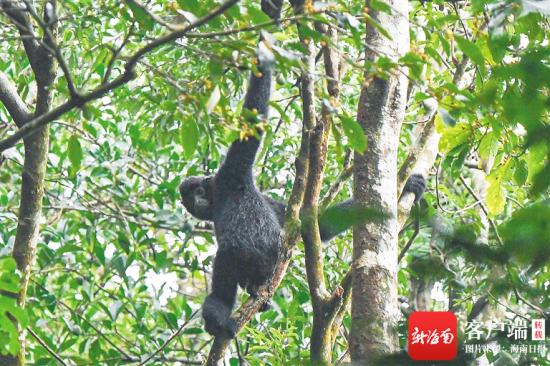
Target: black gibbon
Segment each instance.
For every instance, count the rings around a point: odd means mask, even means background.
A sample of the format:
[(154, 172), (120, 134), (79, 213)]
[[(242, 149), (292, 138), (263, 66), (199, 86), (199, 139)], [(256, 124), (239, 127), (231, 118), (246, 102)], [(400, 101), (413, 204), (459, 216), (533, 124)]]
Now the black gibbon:
[[(187, 178), (180, 186), (180, 191), (184, 197), (191, 188), (196, 196), (197, 217), (213, 221), (218, 245), (218, 249), (214, 260), (211, 292), (204, 301), (202, 313), (206, 331), (213, 336), (235, 337), (238, 331), (237, 325), (230, 317), (236, 299), (237, 289), (239, 285), (251, 295), (256, 296), (259, 287), (271, 277), (278, 258), (281, 228), (277, 214), (257, 188), (254, 181), (253, 168), (257, 151), (261, 142), (259, 138), (263, 133), (262, 129), (253, 127), (256, 131), (253, 135), (233, 142), (229, 148), (225, 159), (214, 176), (207, 178), (209, 184), (204, 187), (194, 188), (196, 177)], [(270, 65), (258, 65), (259, 75), (252, 73), (244, 102), (243, 108), (252, 111), (257, 111), (259, 117), (267, 116), (271, 87), (272, 71)], [(199, 198), (208, 195), (208, 207), (201, 213), (206, 202)]]

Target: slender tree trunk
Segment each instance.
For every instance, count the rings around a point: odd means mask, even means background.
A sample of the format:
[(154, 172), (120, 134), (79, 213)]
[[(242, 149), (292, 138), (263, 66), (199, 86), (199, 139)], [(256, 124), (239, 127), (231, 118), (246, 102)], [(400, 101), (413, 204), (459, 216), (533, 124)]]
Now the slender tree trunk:
[[(49, 142), (49, 126), (45, 126), (24, 139), (25, 158), (22, 175), (21, 198), (16, 238), (12, 255), (16, 262), (19, 270), (22, 274), (21, 289), (17, 297), (18, 306), (24, 307), (38, 240), (44, 190), (44, 180), (46, 171)], [(54, 64), (54, 57), (50, 50), (54, 45), (51, 38), (44, 37), (42, 45), (32, 40), (25, 43), (25, 49), (37, 82), (37, 93), (35, 110), (34, 114), (24, 114), (24, 105), (14, 89), (9, 86), (6, 79), (2, 80), (7, 89), (1, 93), (2, 101), (8, 109), (17, 126), (21, 128), (30, 120), (48, 112), (51, 108), (53, 91), (52, 86), (55, 80), (56, 74)], [(19, 21), (17, 25), (22, 35), (33, 34), (33, 28), (27, 13), (19, 8), (17, 3), (6, 2), (1, 5), (10, 12), (13, 17)], [(20, 329), (20, 336), (21, 348), (17, 356), (0, 356), (0, 366), (23, 366), (25, 362), (25, 329)], [(51, 0), (52, 7), (56, 9), (57, 1)], [(51, 29), (51, 34), (55, 36), (55, 29)]]
[[(352, 304), (352, 321), (350, 335), (350, 351), (352, 363), (365, 365), (383, 355), (395, 352), (398, 348), (397, 325), (399, 314), (397, 299), (398, 242), (397, 201), (397, 153), (401, 123), (404, 117), (407, 92), (407, 79), (402, 70), (397, 70), (385, 80), (365, 74), (367, 85), (362, 90), (358, 110), (358, 120), (368, 140), (368, 148), (364, 154), (355, 153), (354, 168), (354, 197), (359, 205), (379, 208), (383, 215), (356, 226), (354, 230)], [(392, 15), (374, 11), (369, 14), (391, 35), (391, 40), (382, 35), (376, 28), (368, 24), (366, 42), (370, 45), (365, 54), (366, 62), (375, 62), (381, 53), (395, 61), (407, 52), (409, 47), (409, 32), (406, 0), (385, 1), (392, 7)], [(370, 9), (370, 1), (366, 0), (366, 7)]]

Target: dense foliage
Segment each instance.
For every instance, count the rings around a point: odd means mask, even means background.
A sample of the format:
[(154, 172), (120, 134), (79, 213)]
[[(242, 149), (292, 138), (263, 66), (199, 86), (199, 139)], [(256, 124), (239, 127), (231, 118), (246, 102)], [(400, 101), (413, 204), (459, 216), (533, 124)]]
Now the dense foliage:
[[(258, 186), (275, 198), (287, 199), (294, 180), (294, 161), (300, 144), (302, 108), (297, 84), (302, 68), (300, 35), (320, 48), (331, 43), (342, 57), (342, 89), (339, 101), (332, 101), (325, 87), (323, 61), (317, 62), (316, 93), (318, 110), (332, 104), (335, 114), (325, 178), (324, 193), (342, 170), (347, 149), (365, 150), (365, 141), (354, 119), (361, 87), (376, 78), (400, 72), (408, 65), (410, 82), (407, 115), (402, 129), (399, 164), (403, 162), (418, 132), (436, 112), (435, 127), (442, 135), (426, 198), (428, 209), (418, 237), (402, 262), (399, 277), (400, 292), (414, 309), (419, 286), (433, 296), (427, 309), (442, 310), (457, 306), (463, 332), (471, 306), (484, 296), (490, 301), (482, 320), (514, 322), (517, 317), (539, 319), (549, 316), (550, 180), (550, 89), (549, 2), (535, 0), (409, 3), (411, 52), (398, 61), (381, 56), (376, 64), (363, 64), (365, 23), (372, 22), (371, 11), (396, 12), (385, 2), (371, 0), (369, 10), (362, 2), (341, 0), (329, 5), (307, 4), (305, 14), (296, 16), (287, 4), (283, 10), (283, 22), (272, 22), (260, 9), (259, 2), (246, 0), (184, 37), (155, 49), (138, 61), (136, 78), (103, 97), (67, 113), (50, 125), (51, 139), (46, 179), (42, 225), (25, 311), (16, 307), (9, 294), (18, 292), (18, 278), (10, 256), (15, 238), (24, 156), (22, 144), (3, 152), (0, 167), (0, 352), (16, 354), (18, 347), (7, 313), (36, 334), (27, 336), (27, 363), (52, 366), (57, 362), (38, 339), (62, 358), (77, 365), (139, 363), (161, 347), (180, 327), (184, 330), (152, 358), (152, 364), (201, 364), (211, 344), (197, 313), (206, 294), (215, 245), (211, 226), (189, 216), (179, 203), (178, 186), (182, 177), (215, 173), (228, 145), (243, 129), (240, 118), (243, 97), (260, 30), (271, 33), (280, 43), (272, 49), (277, 59), (277, 80), (263, 149), (257, 159)], [(173, 26), (191, 23), (220, 5), (212, 0), (147, 1), (145, 8), (132, 1), (60, 1), (58, 5), (58, 41), (73, 82), (83, 94), (122, 74), (126, 59)], [(311, 329), (311, 304), (304, 268), (304, 252), (299, 245), (269, 312), (258, 314), (231, 349), (230, 364), (237, 365), (241, 356), (251, 364), (300, 364), (308, 358)], [(16, 87), (20, 96), (31, 105), (36, 93), (35, 80), (15, 26), (0, 11), (0, 69)], [(325, 276), (332, 291), (351, 266), (351, 232), (326, 245)], [(550, 364), (547, 353), (516, 354), (507, 351), (494, 355), (488, 351), (486, 357)], [(334, 362), (347, 352), (350, 318), (346, 316), (335, 344)], [(54, 107), (68, 100), (67, 76), (60, 69), (55, 84)], [(337, 25), (340, 39), (336, 45), (314, 27), (314, 21)], [(0, 136), (9, 136), (15, 129), (7, 110), (0, 104)], [(483, 166), (489, 187), (476, 187), (479, 197), (469, 191)], [(494, 341), (505, 347), (521, 343), (498, 333)], [(337, 195), (337, 201), (351, 197), (351, 182)], [(409, 227), (400, 238), (404, 246), (413, 230)], [(452, 80), (460, 67), (466, 72), (457, 80)]]

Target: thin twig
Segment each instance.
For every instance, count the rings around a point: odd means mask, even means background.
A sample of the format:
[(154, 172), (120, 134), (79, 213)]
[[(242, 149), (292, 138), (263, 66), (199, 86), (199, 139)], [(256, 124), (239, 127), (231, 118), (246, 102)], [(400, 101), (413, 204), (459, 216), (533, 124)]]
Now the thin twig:
[(351, 163), (352, 150), (351, 149), (346, 152), (346, 154), (341, 172), (334, 183), (329, 189), (326, 195), (324, 196), (319, 205), (319, 212), (322, 213), (334, 199), (341, 189), (344, 184), (351, 176), (353, 172), (353, 167)]
[(337, 366), (343, 363), (346, 358), (346, 356), (347, 356), (349, 352), (349, 348), (348, 348), (337, 361), (335, 364)]
[(192, 98), (197, 99), (199, 99), (189, 94), (189, 92), (181, 87), (176, 80), (165, 72), (164, 72), (142, 60), (138, 62), (142, 65), (146, 67), (145, 68), (160, 76), (169, 84), (182, 94), (188, 96)]
[(497, 303), (505, 308), (510, 312), (515, 314), (517, 316), (526, 320), (530, 321), (531, 319), (528, 318), (512, 308), (506, 304), (500, 301), (493, 295), (488, 290), (488, 296), (489, 296)]
[(517, 200), (511, 197), (507, 196), (506, 198), (509, 200), (513, 201), (514, 202), (519, 206), (522, 208), (525, 206), (522, 204)]
[(9, 123), (2, 132), (1, 134), (0, 132), (0, 139), (4, 137), (7, 133), (15, 124), (15, 122), (13, 121)]
[[(489, 213), (487, 208), (482, 204), (480, 204), (481, 209), (483, 210), (489, 222), (500, 245), (503, 246), (504, 244), (498, 232), (498, 230), (494, 221), (494, 220), (489, 218)], [(462, 175), (460, 175), (459, 178), (462, 183), (469, 192), (474, 198), (477, 201), (481, 201), (480, 199), (475, 192), (465, 181)]]
[(114, 65), (118, 57), (118, 56), (122, 50), (126, 45), (128, 42), (130, 37), (133, 33), (134, 27), (135, 29), (135, 25), (133, 22), (129, 29), (127, 34), (118, 48), (114, 50), (112, 50), (113, 54), (111, 60), (110, 60), (106, 71), (102, 82), (103, 82), (104, 85), (108, 80), (112, 71)]
[[(116, 344), (112, 342), (110, 338), (107, 336), (91, 323), (88, 319), (71, 307), (62, 301), (58, 299), (58, 303), (64, 307), (72, 313), (73, 313), (92, 328), (96, 333), (104, 339), (127, 360), (132, 360), (132, 357), (130, 356), (120, 348)], [(46, 290), (44, 286), (33, 279), (32, 281), (38, 286), (43, 289)]]
[(414, 224), (414, 232), (413, 234), (401, 252), (398, 257), (398, 263), (400, 262), (406, 253), (412, 245), (415, 239), (419, 233), (419, 224), (420, 218), (419, 220), (420, 210), (419, 203), (415, 203), (413, 208), (415, 211), (414, 213), (415, 217), (413, 218)]
[(137, 366), (144, 366), (149, 361), (152, 359), (159, 353), (174, 339), (178, 336), (181, 332), (189, 323), (192, 320), (199, 310), (196, 310), (180, 327), (177, 331), (172, 334), (161, 346), (148, 357)]
[(37, 340), (40, 345), (58, 361), (61, 365), (65, 366), (69, 366), (69, 364), (65, 362), (62, 358), (43, 341), (30, 327), (27, 327), (27, 331)]
[(160, 18), (158, 17), (150, 11), (149, 10), (145, 5), (140, 2), (136, 0), (125, 0), (125, 1), (133, 4), (139, 8), (144, 12), (154, 21), (167, 28), (171, 30), (175, 30), (179, 28), (177, 27), (167, 23)]
[(310, 18), (304, 15), (300, 15), (298, 16), (290, 17), (283, 20), (274, 20), (266, 22), (251, 26), (247, 26), (223, 31), (207, 33), (190, 33), (186, 34), (186, 38), (199, 38), (203, 39), (208, 38), (217, 38), (217, 37), (230, 35), (248, 31), (253, 31), (264, 28), (271, 25), (278, 24), (282, 24), (285, 26), (282, 28), (286, 28), (295, 23), (301, 20), (309, 20)]
[(546, 315), (545, 311), (541, 308), (533, 304), (520, 295), (519, 292), (515, 286), (514, 288), (514, 292), (518, 300), (520, 300), (525, 303), (525, 304), (538, 312), (545, 317)]
[(61, 53), (59, 45), (57, 44), (54, 36), (52, 33), (50, 28), (44, 21), (37, 13), (32, 3), (28, 0), (23, 0), (27, 8), (27, 10), (35, 20), (39, 23), (43, 30), (49, 42), (47, 45), (49, 49), (51, 48), (55, 57), (59, 64), (65, 76), (69, 92), (72, 98), (78, 98), (79, 94), (76, 89), (68, 66)]
[(36, 40), (40, 39), (40, 37), (32, 36), (15, 36), (13, 37), (4, 37), (0, 38), (0, 42), (16, 40)]

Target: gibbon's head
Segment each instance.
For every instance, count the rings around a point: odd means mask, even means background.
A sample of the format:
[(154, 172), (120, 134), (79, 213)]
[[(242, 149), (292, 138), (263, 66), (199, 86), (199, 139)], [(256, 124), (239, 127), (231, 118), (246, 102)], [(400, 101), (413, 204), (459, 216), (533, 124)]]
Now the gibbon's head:
[(187, 178), (180, 184), (179, 188), (181, 196), (181, 202), (190, 214), (201, 220), (212, 220), (212, 196), (213, 176), (205, 177), (207, 176), (201, 176), (197, 177), (191, 177)]

